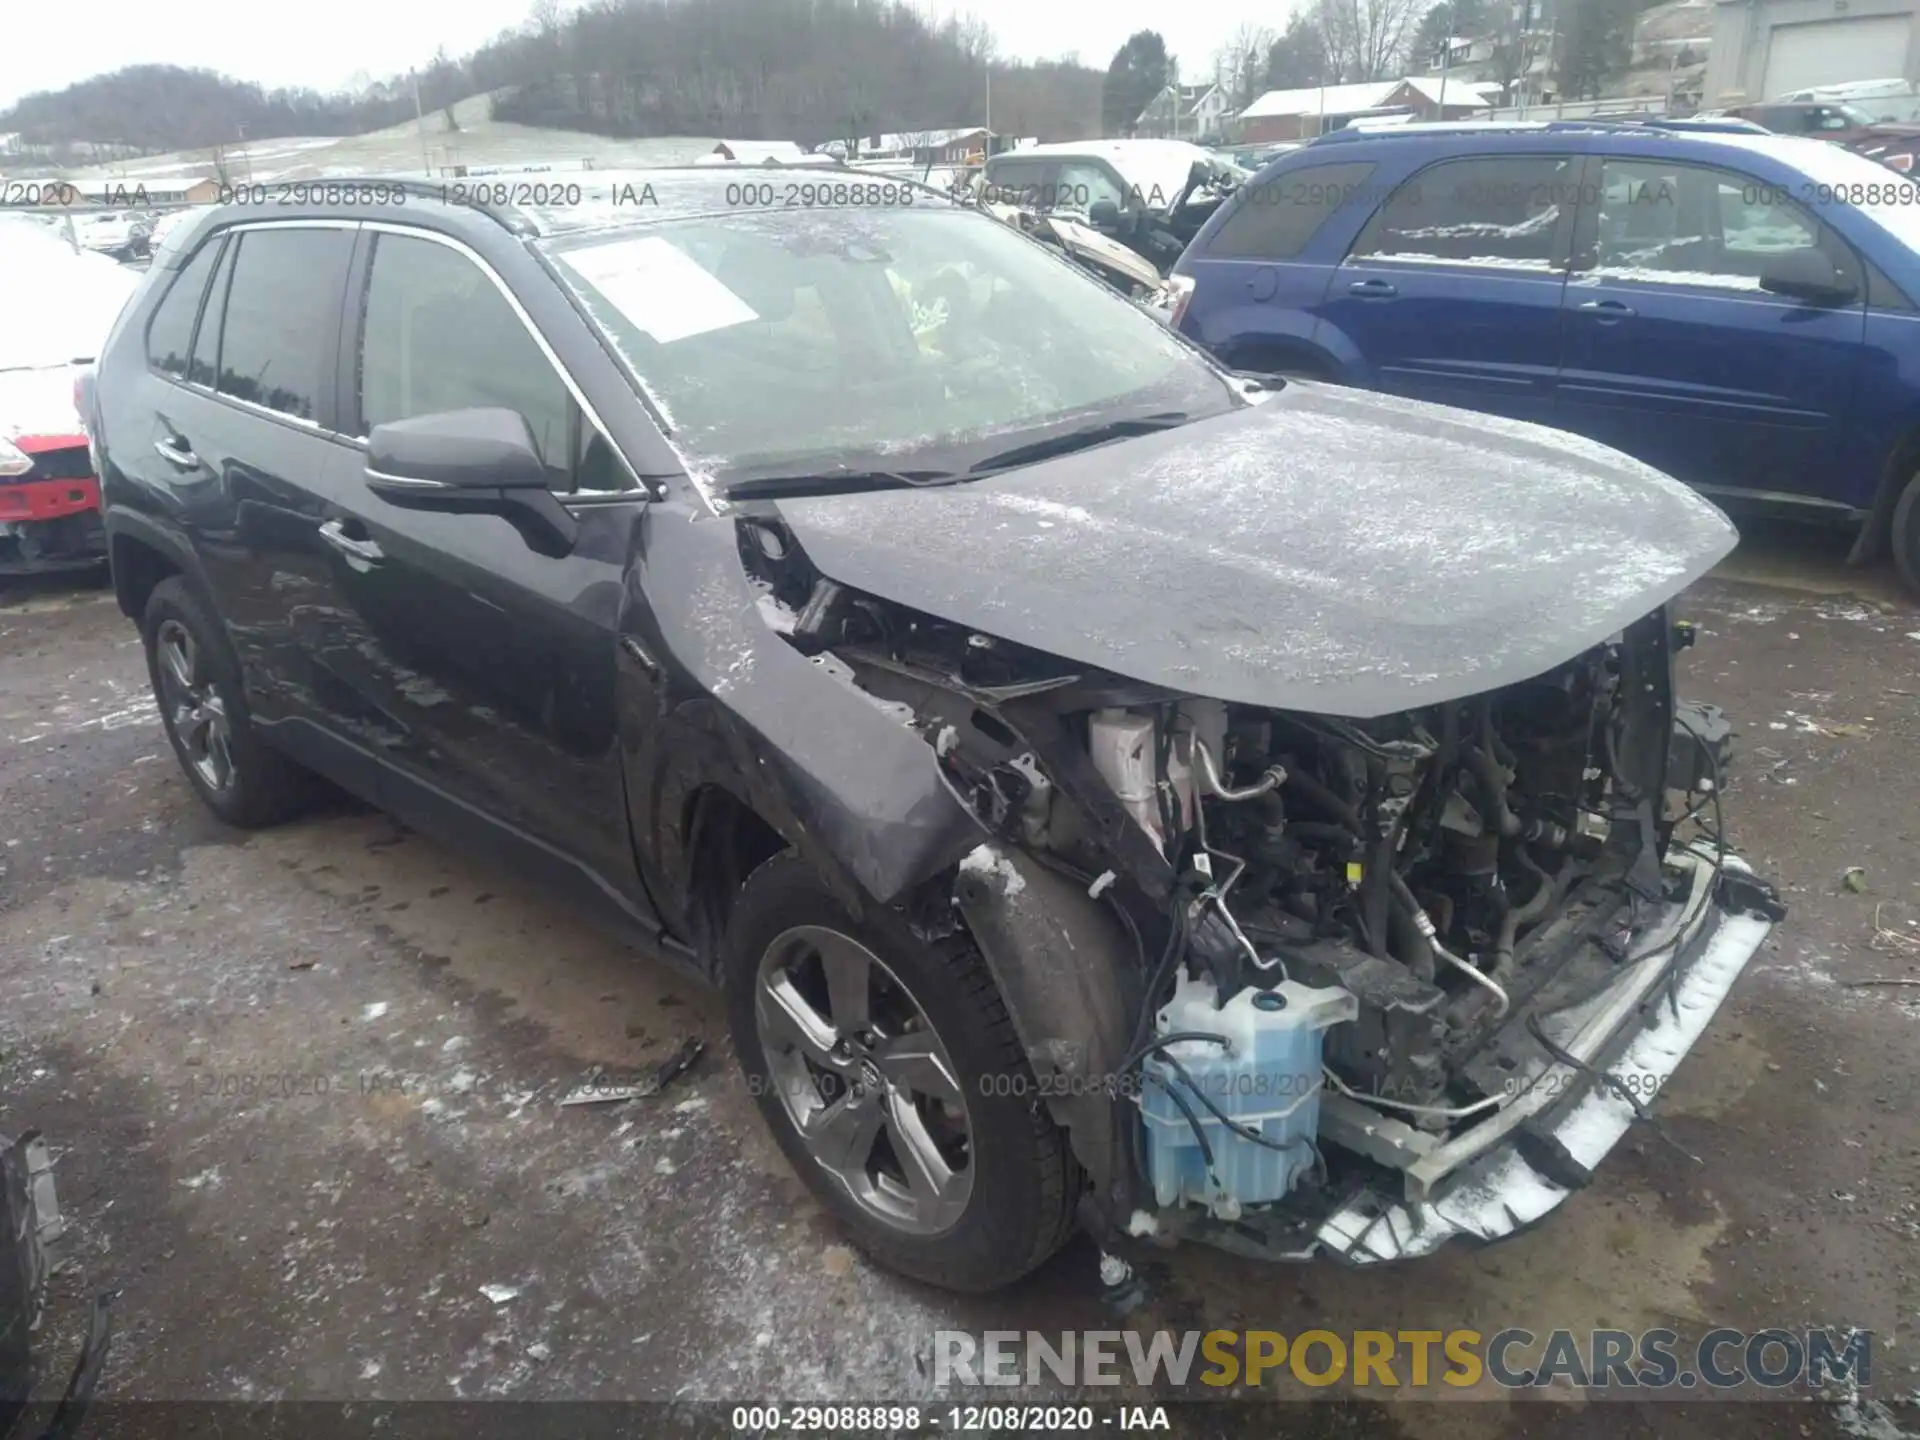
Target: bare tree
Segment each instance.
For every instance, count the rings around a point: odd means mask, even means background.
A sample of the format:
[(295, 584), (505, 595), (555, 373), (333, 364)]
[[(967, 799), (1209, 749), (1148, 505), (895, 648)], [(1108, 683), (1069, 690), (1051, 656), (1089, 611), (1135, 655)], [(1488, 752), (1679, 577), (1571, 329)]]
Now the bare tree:
[(1420, 0), (1316, 0), (1315, 14), (1330, 70), (1342, 82), (1362, 82), (1396, 78), (1405, 71), (1412, 36), (1424, 7)]
[(1279, 36), (1270, 26), (1243, 21), (1214, 56), (1214, 77), (1224, 91), (1229, 108), (1237, 112), (1252, 102), (1262, 87), (1269, 53)]

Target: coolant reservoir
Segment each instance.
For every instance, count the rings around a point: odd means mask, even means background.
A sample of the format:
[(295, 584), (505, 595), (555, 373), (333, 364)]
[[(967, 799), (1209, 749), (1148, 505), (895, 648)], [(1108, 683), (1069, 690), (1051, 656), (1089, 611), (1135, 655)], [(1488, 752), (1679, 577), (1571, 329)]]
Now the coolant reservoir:
[[(1283, 981), (1268, 991), (1244, 990), (1220, 1007), (1212, 982), (1187, 976), (1157, 1017), (1156, 1034), (1199, 1031), (1227, 1037), (1227, 1046), (1199, 1040), (1175, 1041), (1166, 1050), (1188, 1073), (1182, 1077), (1155, 1052), (1143, 1062), (1144, 1082), (1140, 1102), (1145, 1121), (1147, 1168), (1159, 1206), (1196, 1202), (1224, 1220), (1236, 1218), (1244, 1207), (1280, 1200), (1312, 1163), (1322, 1083), (1322, 1041), (1326, 1028), (1358, 1017), (1358, 1000), (1348, 990)], [(1190, 1121), (1167, 1091), (1177, 1090), (1204, 1132), (1215, 1162), (1210, 1175)], [(1201, 1095), (1241, 1125), (1259, 1132), (1278, 1149), (1236, 1134), (1209, 1111)]]

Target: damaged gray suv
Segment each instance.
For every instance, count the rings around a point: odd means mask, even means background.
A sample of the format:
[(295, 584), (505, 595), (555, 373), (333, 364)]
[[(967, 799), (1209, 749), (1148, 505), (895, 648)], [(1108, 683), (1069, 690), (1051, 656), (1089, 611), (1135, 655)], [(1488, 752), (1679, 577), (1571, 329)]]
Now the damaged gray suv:
[(578, 204), (476, 205), (399, 181), (315, 186), (303, 205), (221, 207), (172, 235), (83, 390), (120, 607), (141, 628), (166, 728), (192, 786), (227, 821), (258, 826), (296, 813), (317, 775), (563, 888), (727, 991), (739, 1063), (790, 1162), (869, 1253), (902, 1272), (961, 1290), (1003, 1286), (1044, 1261), (1078, 1225), (1119, 1257), (1192, 1238), (1263, 1258), (1383, 1262), (1512, 1233), (1580, 1187), (1687, 1053), (1782, 910), (1717, 824), (1725, 720), (1673, 695), (1671, 599), (1735, 543), (1723, 516), (1682, 486), (1611, 450), (1548, 430), (1350, 390), (1240, 378), (1019, 233), (903, 182), (734, 168), (600, 177)]

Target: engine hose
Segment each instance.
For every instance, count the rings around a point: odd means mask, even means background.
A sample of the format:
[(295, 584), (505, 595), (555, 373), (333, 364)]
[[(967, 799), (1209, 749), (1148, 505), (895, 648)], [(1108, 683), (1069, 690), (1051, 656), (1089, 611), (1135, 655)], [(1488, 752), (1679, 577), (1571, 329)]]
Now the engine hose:
[(1288, 771), (1277, 765), (1269, 767), (1258, 780), (1249, 786), (1237, 788), (1227, 786), (1222, 779), (1213, 755), (1205, 743), (1196, 737), (1192, 742), (1206, 787), (1215, 796), (1225, 801), (1234, 802), (1252, 799), (1270, 792), (1288, 778)]
[(1286, 785), (1300, 791), (1319, 808), (1336, 819), (1348, 830), (1356, 834), (1363, 833), (1359, 816), (1350, 806), (1316, 778), (1296, 769), (1287, 772)]
[(1491, 972), (1496, 981), (1504, 983), (1510, 979), (1514, 969), (1518, 929), (1522, 925), (1539, 919), (1558, 904), (1570, 886), (1574, 871), (1571, 863), (1565, 864), (1555, 877), (1549, 878), (1537, 863), (1522, 849), (1515, 852), (1520, 864), (1534, 875), (1538, 881), (1534, 894), (1524, 904), (1509, 909), (1503, 918), (1496, 942), (1494, 963)]
[(1470, 748), (1466, 753), (1466, 758), (1480, 783), (1484, 798), (1500, 835), (1510, 838), (1518, 835), (1521, 829), (1521, 822), (1508, 805), (1505, 780), (1501, 773), (1490, 746), (1485, 748)]
[(1401, 876), (1393, 876), (1394, 893), (1403, 905), (1411, 908), (1415, 925), (1430, 947), (1434, 956), (1459, 970), (1480, 986), (1494, 994), (1497, 1003), (1496, 1019), (1504, 1015), (1511, 1006), (1506, 992), (1497, 982), (1465, 960), (1451, 953), (1438, 938), (1437, 930)]
[(1398, 943), (1398, 952), (1406, 956), (1407, 968), (1420, 980), (1430, 983), (1436, 978), (1435, 959), (1432, 946), (1420, 929), (1415, 916), (1418, 906), (1410, 906), (1397, 890), (1393, 894), (1394, 902), (1395, 938)]

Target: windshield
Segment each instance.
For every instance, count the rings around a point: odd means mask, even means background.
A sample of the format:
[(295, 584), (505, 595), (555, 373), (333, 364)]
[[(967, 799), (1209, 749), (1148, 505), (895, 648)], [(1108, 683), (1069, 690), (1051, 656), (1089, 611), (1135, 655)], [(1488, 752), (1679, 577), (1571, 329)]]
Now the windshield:
[(1150, 316), (1007, 227), (963, 210), (878, 207), (864, 210), (738, 212), (544, 243), (566, 279), (666, 416), (677, 445), (716, 474), (960, 468), (1032, 430), (1150, 413), (1214, 414), (1239, 404), (1224, 379)]

